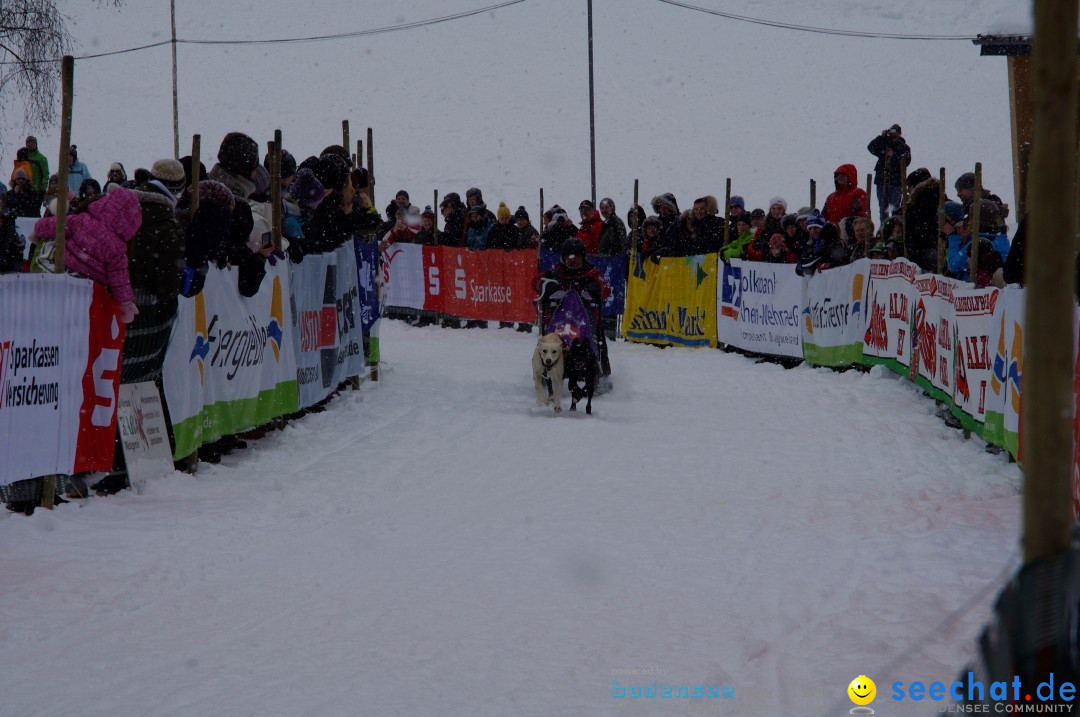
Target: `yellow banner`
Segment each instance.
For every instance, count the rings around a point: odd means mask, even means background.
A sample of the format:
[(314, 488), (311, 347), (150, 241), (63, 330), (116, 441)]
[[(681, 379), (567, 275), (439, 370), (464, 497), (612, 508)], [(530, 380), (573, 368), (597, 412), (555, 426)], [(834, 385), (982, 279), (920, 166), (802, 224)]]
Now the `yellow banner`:
[(683, 257), (665, 257), (657, 264), (636, 254), (631, 259), (623, 321), (623, 333), (629, 340), (647, 343), (697, 347), (706, 346), (715, 347), (717, 339), (717, 286), (718, 254), (711, 254)]

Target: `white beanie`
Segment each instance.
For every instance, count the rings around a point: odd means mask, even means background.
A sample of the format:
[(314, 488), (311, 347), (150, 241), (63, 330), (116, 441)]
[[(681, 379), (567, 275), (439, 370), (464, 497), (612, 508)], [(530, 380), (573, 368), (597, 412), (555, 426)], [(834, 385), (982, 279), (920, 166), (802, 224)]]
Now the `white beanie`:
[(770, 208), (774, 205), (778, 204), (782, 206), (785, 214), (787, 210), (787, 203), (785, 199), (779, 196), (775, 196), (769, 200), (769, 206)]

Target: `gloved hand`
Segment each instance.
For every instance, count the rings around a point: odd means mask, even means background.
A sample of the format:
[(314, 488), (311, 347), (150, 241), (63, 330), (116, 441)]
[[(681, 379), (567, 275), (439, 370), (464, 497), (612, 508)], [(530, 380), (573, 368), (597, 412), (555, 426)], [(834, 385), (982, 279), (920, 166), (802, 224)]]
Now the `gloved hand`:
[(132, 322), (134, 318), (139, 312), (137, 306), (131, 301), (120, 304), (120, 319), (124, 324), (128, 324)]
[(652, 254), (649, 258), (654, 264), (658, 264), (660, 263), (660, 259), (661, 257), (657, 254)]
[(285, 254), (280, 249), (276, 249), (265, 256), (268, 263), (272, 266), (276, 266), (277, 261), (285, 259)]

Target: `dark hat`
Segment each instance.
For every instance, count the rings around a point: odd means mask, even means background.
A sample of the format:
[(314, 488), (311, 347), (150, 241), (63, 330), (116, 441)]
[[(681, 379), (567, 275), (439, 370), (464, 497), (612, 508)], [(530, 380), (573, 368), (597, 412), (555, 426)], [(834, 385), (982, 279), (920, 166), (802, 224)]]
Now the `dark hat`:
[[(295, 158), (286, 150), (282, 149), (280, 155), (281, 159), (280, 176), (283, 179), (287, 179), (295, 175), (297, 168), (297, 164)], [(263, 166), (268, 172), (270, 169), (270, 156), (268, 152), (264, 157), (263, 162)]]
[(255, 186), (255, 190), (254, 194), (259, 195), (265, 194), (270, 189), (271, 177), (269, 171), (264, 167), (259, 164), (256, 168), (255, 174), (253, 180)]
[[(180, 163), (183, 167), (185, 176), (185, 182), (188, 187), (193, 183), (192, 163), (193, 159), (191, 155), (180, 158)], [(200, 182), (207, 177), (207, 170), (204, 164), (200, 160)], [(120, 164), (120, 170), (123, 171), (123, 166)]]
[(467, 189), (466, 198), (474, 197), (481, 201), (483, 201), (481, 189), (474, 187)]
[(932, 176), (928, 169), (924, 168), (918, 168), (909, 174), (907, 178), (907, 184), (909, 188), (921, 183), (932, 178)]
[(407, 191), (403, 189), (399, 189), (395, 194), (395, 199), (399, 196), (403, 196), (408, 200), (410, 199)]
[(796, 225), (798, 217), (798, 215), (794, 213), (790, 213), (783, 216), (781, 220), (781, 226), (784, 230), (789, 226)]
[(895, 132), (897, 134), (902, 134), (901, 126), (898, 124), (893, 123), (895, 124), (891, 125), (890, 130)]
[(352, 169), (352, 163), (351, 156), (348, 150), (342, 146), (334, 144), (323, 149), (320, 156), (332, 155), (343, 159), (348, 169)]
[(315, 177), (324, 188), (335, 189), (340, 189), (343, 184), (346, 170), (342, 166), (340, 158), (330, 154), (325, 154), (319, 158), (311, 169)]
[(259, 164), (258, 145), (252, 138), (242, 132), (230, 132), (224, 138), (220, 146), (217, 157), (220, 166), (227, 171), (245, 178), (250, 178), (255, 168)]
[(591, 200), (587, 199), (583, 199), (579, 204), (579, 210), (583, 208), (591, 209), (595, 208)]
[(745, 209), (745, 201), (742, 196), (736, 195), (732, 195), (730, 199), (729, 206), (738, 206), (740, 210)]
[(964, 208), (961, 203), (953, 201), (948, 201), (944, 203), (944, 212), (947, 218), (954, 224), (961, 222), (964, 216)]
[(325, 190), (323, 185), (311, 170), (307, 168), (301, 168), (296, 173), (288, 188), (290, 194), (301, 206), (310, 207), (317, 206), (325, 196)]
[(459, 195), (455, 192), (449, 192), (440, 203), (440, 209), (449, 207), (455, 209), (461, 206), (461, 200)]
[(478, 202), (478, 203), (467, 209), (467, 214), (471, 214), (476, 213), (482, 216), (486, 210), (486, 205), (482, 202)]
[(186, 176), (184, 172), (183, 165), (177, 160), (169, 158), (156, 160), (152, 166), (150, 172), (152, 178), (158, 180), (170, 190), (176, 193), (182, 190), (186, 185)]
[(763, 218), (767, 215), (764, 210), (760, 208), (755, 208), (751, 213), (751, 218)]
[(750, 213), (743, 211), (735, 218), (736, 222), (742, 222), (747, 224), (751, 224), (752, 216)]
[[(984, 199), (980, 201), (979, 231), (985, 231), (990, 232), (999, 230), (1001, 226), (1003, 218), (1003, 213), (1001, 205), (991, 200)], [(974, 203), (967, 208), (966, 221), (970, 220)]]
[(199, 188), (200, 202), (210, 201), (214, 201), (219, 203), (231, 212), (235, 205), (235, 199), (233, 194), (229, 188), (223, 184), (214, 180), (204, 179), (199, 184)]
[(515, 212), (514, 219), (524, 219), (528, 222), (530, 218), (528, 213), (524, 206), (519, 206)]
[(974, 189), (975, 183), (975, 174), (972, 172), (967, 172), (958, 177), (954, 185), (956, 190), (965, 189)]

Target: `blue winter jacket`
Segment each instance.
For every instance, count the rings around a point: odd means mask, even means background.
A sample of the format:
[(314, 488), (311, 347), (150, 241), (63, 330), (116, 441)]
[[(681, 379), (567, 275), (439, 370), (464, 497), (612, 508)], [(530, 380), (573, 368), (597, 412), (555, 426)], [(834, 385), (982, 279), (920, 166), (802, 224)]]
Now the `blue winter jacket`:
[(473, 250), (486, 249), (488, 244), (488, 238), (491, 232), (493, 226), (489, 219), (478, 225), (469, 223), (466, 238), (466, 245), (468, 249)]
[[(948, 248), (947, 261), (948, 271), (950, 275), (962, 281), (971, 281), (969, 274), (969, 259), (968, 248), (970, 244), (970, 240), (961, 243), (961, 237), (955, 233), (948, 237)], [(1006, 234), (981, 233), (980, 237), (991, 242), (995, 250), (999, 252), (1003, 262), (1007, 259), (1010, 244)]]
[(76, 162), (69, 167), (68, 180), (69, 187), (74, 194), (78, 196), (83, 181), (92, 178), (89, 170), (86, 164), (80, 160), (76, 160)]

